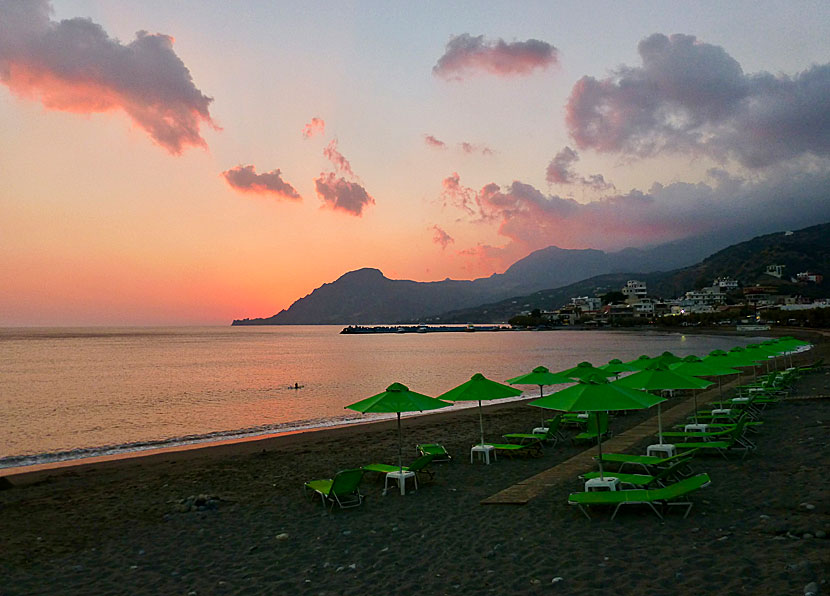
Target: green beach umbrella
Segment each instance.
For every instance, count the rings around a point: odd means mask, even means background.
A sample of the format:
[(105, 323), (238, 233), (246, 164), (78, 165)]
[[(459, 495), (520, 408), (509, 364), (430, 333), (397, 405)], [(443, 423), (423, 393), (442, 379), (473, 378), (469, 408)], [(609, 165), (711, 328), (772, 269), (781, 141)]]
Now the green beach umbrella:
[[(684, 358), (679, 362), (669, 365), (669, 369), (677, 373), (694, 377), (716, 377), (718, 380), (719, 393), (722, 397), (722, 392), (721, 377), (736, 374), (740, 375), (741, 371), (733, 368), (722, 368), (713, 364), (707, 363), (696, 356), (692, 355)], [(693, 393), (694, 407), (694, 415), (695, 423), (697, 423), (697, 411), (696, 394)]]
[(396, 413), (399, 444), (398, 460), (399, 470), (402, 475), (402, 446), (401, 413), (437, 409), (452, 405), (441, 400), (411, 391), (405, 385), (396, 382), (387, 387), (386, 391), (344, 407), (346, 408), (363, 413)]
[[(540, 390), (540, 397), (543, 397), (543, 390), (544, 386), (557, 384), (574, 383), (573, 379), (555, 373), (551, 373), (545, 366), (538, 366), (532, 370), (532, 372), (509, 379), (506, 382), (512, 385), (519, 384), (538, 385)], [(541, 417), (544, 419), (544, 415)]]
[(758, 362), (763, 362), (766, 366), (766, 371), (769, 372), (769, 362), (771, 358), (775, 365), (775, 358), (781, 354), (781, 351), (771, 346), (765, 346), (758, 344), (748, 344), (745, 348), (745, 353), (749, 354), (758, 358)]
[(570, 378), (575, 380), (592, 377), (598, 375), (606, 378), (615, 375), (615, 373), (595, 367), (590, 362), (584, 361), (577, 365), (568, 369), (555, 373), (561, 376)]
[(676, 355), (669, 351), (665, 351), (660, 355), (654, 359), (658, 361), (662, 364), (672, 364), (678, 362), (682, 360), (682, 358)]
[(597, 367), (601, 370), (613, 373), (618, 378), (620, 373), (625, 372), (634, 372), (640, 370), (633, 365), (623, 362), (617, 358), (610, 360), (607, 364)]
[(641, 370), (653, 361), (653, 358), (644, 354), (633, 360), (624, 363), (633, 366), (637, 370)]
[[(530, 402), (531, 406), (567, 412), (594, 412), (597, 419), (597, 428), (599, 429), (599, 412), (621, 410), (635, 410), (648, 408), (654, 405), (658, 405), (666, 399), (644, 391), (632, 389), (608, 382), (607, 378), (601, 375), (592, 375), (579, 380), (576, 384)], [(600, 477), (602, 477), (602, 440), (601, 435), (598, 439)]]
[(479, 409), (481, 445), (484, 445), (483, 415), (481, 401), (520, 396), (523, 391), (488, 379), (480, 373), (475, 373), (470, 380), (440, 395), (438, 399), (449, 401), (478, 401)]
[(777, 339), (764, 341), (761, 345), (769, 348), (780, 349), (782, 354), (789, 356), (790, 360), (790, 366), (792, 366), (792, 354), (808, 349), (813, 345), (808, 342), (797, 339), (791, 336), (783, 336)]
[[(644, 370), (614, 382), (615, 385), (648, 391), (656, 390), (695, 389), (703, 389), (712, 385), (714, 383), (699, 378), (680, 374), (671, 370), (664, 364), (659, 363), (648, 367)], [(658, 433), (659, 443), (662, 444), (662, 427), (660, 406), (658, 404)]]
[(766, 356), (750, 353), (743, 347), (737, 346), (730, 349), (727, 354), (737, 362), (741, 361), (746, 362), (745, 366), (754, 366), (758, 363), (766, 359)]

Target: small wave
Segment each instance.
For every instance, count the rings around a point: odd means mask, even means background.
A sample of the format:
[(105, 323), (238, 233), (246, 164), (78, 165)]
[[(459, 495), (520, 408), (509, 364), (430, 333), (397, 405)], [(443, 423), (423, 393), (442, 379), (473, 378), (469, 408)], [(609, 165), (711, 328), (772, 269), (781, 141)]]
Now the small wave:
[(345, 425), (365, 423), (368, 419), (364, 417), (343, 416), (326, 419), (298, 421), (259, 426), (233, 430), (220, 431), (153, 440), (149, 440), (102, 446), (76, 448), (67, 450), (30, 454), (23, 454), (0, 457), (0, 469), (57, 463), (103, 456), (120, 455), (165, 448), (177, 447), (222, 441), (240, 440), (260, 436), (315, 430)]
[[(250, 439), (255, 437), (325, 429), (333, 427), (367, 423), (373, 421), (395, 418), (395, 414), (356, 414), (322, 419), (315, 419), (263, 425), (241, 429), (219, 431), (159, 439), (101, 446), (86, 447), (32, 454), (23, 454), (0, 457), (0, 469), (23, 467), (72, 461), (104, 456), (116, 456), (146, 451), (195, 445), (208, 443)], [(478, 406), (475, 402), (461, 402), (454, 405), (454, 409), (465, 409)], [(403, 417), (426, 415), (442, 412), (440, 409), (427, 412), (402, 413)], [(501, 403), (524, 399), (528, 396), (523, 395), (518, 397), (499, 400)]]

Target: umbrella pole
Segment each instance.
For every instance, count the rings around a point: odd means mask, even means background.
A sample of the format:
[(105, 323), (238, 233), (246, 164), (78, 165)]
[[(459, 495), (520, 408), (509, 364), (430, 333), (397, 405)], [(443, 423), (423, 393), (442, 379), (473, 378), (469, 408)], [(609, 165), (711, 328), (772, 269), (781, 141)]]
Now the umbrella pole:
[(698, 423), (697, 414), (697, 408), (696, 393), (693, 389), (692, 392), (694, 407), (694, 423), (696, 424)]
[[(601, 448), (602, 440), (602, 435), (601, 432), (598, 436), (598, 443), (599, 457), (598, 464), (599, 462), (600, 479), (603, 480), (604, 478), (603, 474), (602, 457), (602, 446)], [(600, 429), (599, 412), (595, 412), (597, 429), (599, 431)]]
[(397, 411), (397, 421), (399, 441), (399, 451), (398, 456), (400, 477), (399, 477), (403, 483), (402, 456), (402, 441), (401, 418), (401, 413)]
[(662, 432), (661, 409), (661, 404), (659, 403), (657, 404), (658, 408), (658, 441), (661, 446), (662, 444)]
[(483, 416), (482, 409), (481, 400), (479, 400), (479, 404), (480, 426), (480, 438), (481, 436), (480, 445), (484, 445), (483, 421)]
[[(543, 427), (545, 426), (544, 421), (544, 411), (541, 407), (540, 410), (540, 419), (542, 424), (540, 425)], [(539, 385), (540, 391), (540, 398), (544, 397), (543, 392), (543, 385)]]

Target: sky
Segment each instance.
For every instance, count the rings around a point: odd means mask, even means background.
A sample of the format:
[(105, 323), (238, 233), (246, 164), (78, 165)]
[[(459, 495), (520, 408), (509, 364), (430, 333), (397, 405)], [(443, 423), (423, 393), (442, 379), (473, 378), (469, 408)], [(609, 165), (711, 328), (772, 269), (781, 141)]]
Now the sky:
[(573, 2), (234, 2), (197, 0), (0, 0), (0, 326), (164, 325), (227, 324), (234, 318), (270, 316), (349, 270), (376, 266), (389, 278), (425, 281), (478, 278), (503, 271), (515, 261), (544, 246), (616, 250), (716, 232), (745, 237), (830, 221), (830, 3), (825, 1)]

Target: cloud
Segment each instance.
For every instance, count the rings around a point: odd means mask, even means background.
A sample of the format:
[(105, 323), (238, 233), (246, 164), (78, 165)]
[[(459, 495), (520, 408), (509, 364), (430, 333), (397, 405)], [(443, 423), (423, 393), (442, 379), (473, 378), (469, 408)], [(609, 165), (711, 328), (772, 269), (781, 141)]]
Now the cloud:
[(334, 172), (322, 173), (314, 181), (317, 194), (326, 205), (335, 210), (340, 210), (355, 216), (361, 216), (364, 207), (375, 203), (375, 201), (360, 184), (349, 181), (342, 177), (337, 177)]
[(432, 135), (425, 134), (424, 137), (425, 143), (429, 146), (434, 148), (445, 149), (447, 144)]
[[(482, 155), (493, 155), (493, 150), (483, 144), (477, 144), (465, 141), (461, 141), (457, 146), (458, 150), (467, 155), (478, 153)], [(447, 149), (447, 143), (444, 142), (432, 135), (425, 134), (424, 137), (425, 143), (432, 148), (443, 149)]]
[(653, 34), (639, 43), (638, 48), (642, 63), (639, 67), (621, 67), (604, 80), (584, 75), (574, 86), (566, 106), (566, 120), (570, 133), (578, 148), (647, 157), (665, 150), (703, 154), (720, 160), (733, 159), (750, 168), (760, 168), (805, 155), (830, 158), (830, 112), (827, 108), (827, 99), (830, 95), (830, 64), (817, 65), (793, 76), (764, 73), (745, 75), (739, 63), (721, 47), (698, 41), (694, 36)]
[(467, 76), (482, 72), (504, 77), (524, 75), (528, 75), (535, 69), (544, 69), (558, 62), (558, 50), (553, 46), (545, 42), (533, 39), (522, 42), (506, 42), (501, 39), (494, 41), (485, 41), (483, 35), (474, 37), (466, 33), (461, 35), (451, 37), (446, 46), (445, 52), (438, 60), (432, 70), (434, 75), (447, 80), (462, 80)]
[(303, 129), (302, 134), (305, 139), (311, 138), (317, 134), (323, 134), (325, 131), (325, 121), (322, 119), (317, 117), (313, 117), (310, 122), (305, 125)]
[(481, 245), (474, 250), (476, 258), (488, 260), (492, 267), (503, 267), (534, 250), (552, 245), (568, 248), (596, 248), (610, 250), (667, 242), (696, 235), (728, 232), (737, 237), (788, 229), (796, 229), (824, 221), (830, 221), (830, 203), (826, 199), (826, 188), (830, 187), (830, 171), (804, 172), (795, 167), (773, 169), (763, 178), (746, 179), (731, 175), (723, 170), (711, 170), (709, 182), (694, 184), (679, 182), (665, 186), (656, 184), (646, 192), (635, 190), (584, 203), (554, 195), (547, 195), (530, 185), (517, 181), (504, 188), (492, 182), (477, 191), (463, 186), (457, 174), (445, 179), (444, 195), (449, 193), (456, 199), (452, 204), (466, 213), (470, 222), (489, 221), (496, 225), (498, 233), (506, 241), (500, 246)]
[(354, 173), (349, 162), (337, 149), (338, 142), (336, 138), (331, 140), (329, 144), (323, 149), (324, 156), (335, 166), (336, 170), (346, 174), (351, 177), (355, 177)]
[(585, 177), (577, 175), (573, 170), (573, 166), (579, 159), (578, 153), (569, 147), (565, 146), (551, 161), (546, 170), (546, 179), (549, 183), (566, 185), (579, 184), (593, 189), (599, 191), (606, 191), (614, 188), (613, 184), (606, 181), (601, 174), (596, 174)]
[(281, 199), (294, 200), (301, 200), (299, 193), (288, 183), (283, 180), (279, 169), (257, 175), (253, 165), (241, 166), (241, 165), (222, 172), (222, 175), (230, 186), (238, 191), (262, 194), (272, 194)]
[(460, 209), (469, 215), (474, 215), (479, 212), (478, 199), (477, 194), (473, 189), (462, 186), (460, 182), (460, 176), (456, 171), (453, 174), (443, 179), (441, 197), (444, 206), (451, 206)]
[(438, 245), (442, 247), (442, 249), (446, 249), (449, 244), (454, 243), (454, 239), (444, 230), (437, 225), (433, 225), (431, 229), (433, 230), (433, 242)]
[(188, 146), (206, 147), (199, 127), (204, 124), (217, 128), (208, 111), (211, 100), (194, 85), (190, 72), (174, 51), (172, 36), (139, 31), (133, 41), (125, 45), (109, 36), (102, 27), (89, 19), (75, 18), (57, 22), (51, 20), (51, 6), (46, 0), (4, 1), (0, 5), (0, 81), (18, 96), (39, 101), (48, 109), (87, 114), (117, 110), (122, 110), (159, 145), (172, 154), (179, 154)]
[(485, 145), (480, 145), (467, 142), (462, 142), (458, 145), (465, 154), (481, 153), (483, 155), (492, 155), (493, 151)]

